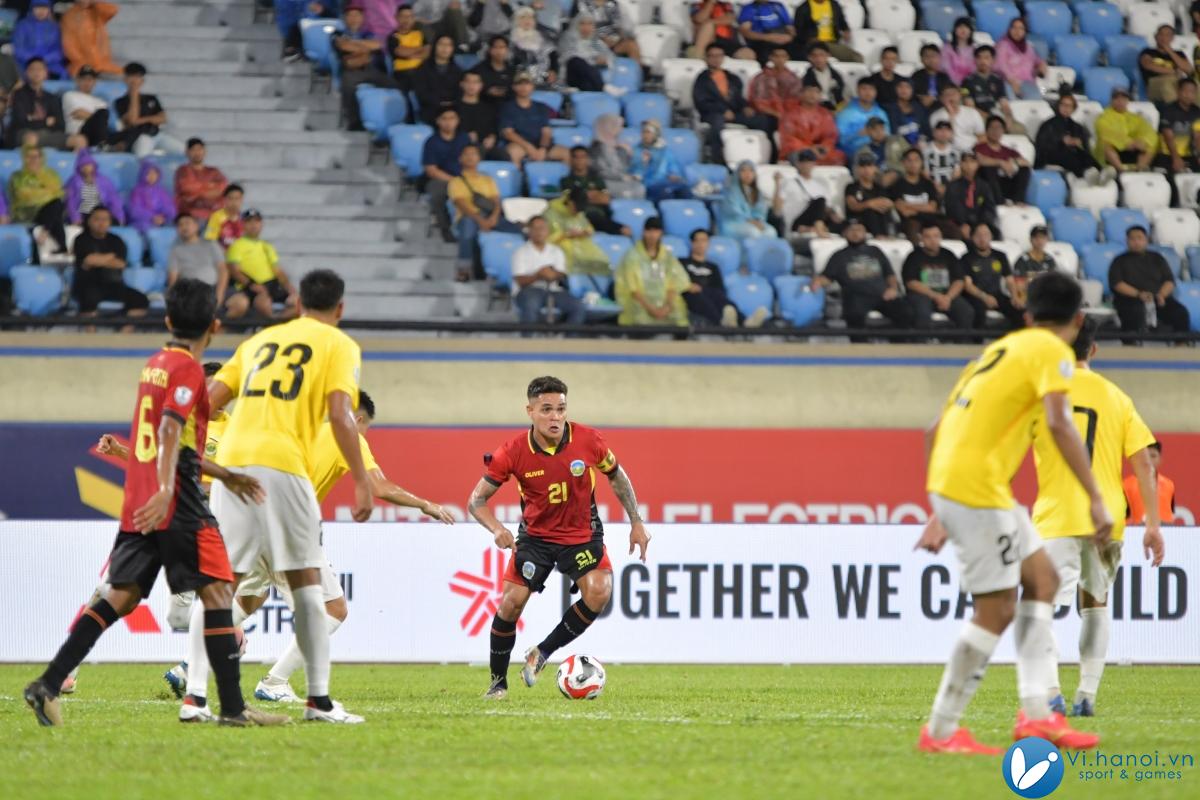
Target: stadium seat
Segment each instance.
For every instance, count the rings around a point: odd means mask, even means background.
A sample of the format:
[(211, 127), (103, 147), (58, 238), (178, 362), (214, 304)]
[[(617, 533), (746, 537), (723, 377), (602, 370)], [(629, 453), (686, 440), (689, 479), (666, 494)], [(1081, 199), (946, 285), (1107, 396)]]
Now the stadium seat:
[(701, 143), (695, 132), (689, 128), (668, 128), (663, 131), (663, 138), (668, 149), (680, 164), (685, 167), (700, 160), (701, 152)]
[(18, 312), (32, 316), (44, 316), (57, 312), (60, 308), (64, 285), (62, 279), (54, 269), (34, 266), (19, 266), (13, 268), (10, 273), (13, 289), (13, 302)]
[(859, 0), (848, 0), (841, 4), (844, 16), (850, 29), (866, 28), (866, 12)]
[[(903, 32), (912, 31), (916, 28), (917, 16), (915, 5), (908, 0), (866, 0), (867, 20), (871, 28), (888, 34), (892, 37)], [(866, 63), (871, 64), (877, 63), (872, 59), (867, 59)], [(866, 52), (859, 51), (866, 59)]]
[(1112, 91), (1117, 88), (1129, 90), (1131, 83), (1130, 77), (1122, 69), (1114, 67), (1091, 67), (1082, 74), (1084, 92), (1088, 98), (1107, 105), (1111, 99)]
[(19, 150), (0, 150), (0, 190), (7, 190), (9, 180), (12, 174), (22, 168), (22, 162)]
[(662, 24), (670, 27), (679, 33), (683, 42), (690, 45), (694, 41), (691, 13), (692, 6), (690, 0), (664, 0), (659, 6), (660, 17)]
[(1141, 210), (1126, 208), (1107, 208), (1101, 211), (1101, 222), (1106, 242), (1119, 244), (1124, 248), (1126, 239), (1126, 233), (1129, 228), (1139, 224), (1149, 232), (1151, 226), (1146, 216)]
[(682, 260), (688, 256), (690, 252), (690, 246), (688, 240), (681, 237), (675, 236), (664, 235), (662, 242), (663, 246), (667, 247), (677, 258)]
[[(590, 274), (585, 275), (577, 274), (569, 274), (567, 278), (568, 284), (568, 290), (572, 295), (581, 299), (591, 292), (595, 292), (604, 297), (611, 297), (614, 280), (614, 275)], [(619, 311), (619, 306), (609, 306), (609, 308)]]
[(607, 114), (621, 115), (621, 105), (617, 99), (604, 92), (576, 92), (571, 96), (573, 108), (573, 115), (577, 125), (590, 129), (598, 118)]
[(1072, 119), (1079, 123), (1094, 135), (1096, 119), (1100, 116), (1111, 99), (1110, 98), (1102, 103), (1095, 100), (1081, 98), (1077, 97), (1078, 103), (1077, 109), (1072, 115)]
[(1142, 37), (1124, 34), (1119, 34), (1104, 38), (1104, 49), (1108, 66), (1121, 69), (1132, 81), (1139, 77), (1139, 60), (1140, 54), (1146, 47), (1146, 41)]
[(904, 262), (912, 252), (915, 246), (907, 239), (898, 238), (896, 239), (875, 239), (871, 242), (887, 256), (890, 266), (899, 279)]
[[(134, 155), (127, 153), (116, 153), (98, 152), (93, 154), (96, 161), (99, 173), (104, 175), (112, 181), (122, 195), (126, 196), (136, 186), (141, 163)], [(160, 183), (163, 178), (160, 173)]]
[(969, 16), (967, 9), (961, 2), (936, 2), (925, 0), (920, 5), (922, 27), (936, 32), (942, 40), (948, 40), (955, 22), (958, 18)]
[(1129, 33), (1142, 37), (1145, 41), (1152, 41), (1158, 28), (1164, 25), (1175, 28), (1175, 14), (1166, 3), (1158, 2), (1139, 2), (1131, 5), (1127, 10), (1126, 16)]
[(512, 285), (511, 264), (514, 252), (525, 243), (525, 239), (521, 234), (490, 231), (479, 233), (478, 238), (481, 260), (484, 271), (492, 280), (496, 289), (508, 289)]
[[(636, 148), (640, 141), (640, 130), (626, 127), (622, 129), (618, 135), (618, 140), (631, 148)], [(665, 130), (663, 139), (665, 139)]]
[(1182, 259), (1180, 253), (1170, 246), (1153, 244), (1148, 247), (1149, 251), (1157, 253), (1163, 256), (1167, 263), (1176, 282), (1179, 282), (1182, 272)]
[(552, 132), (552, 141), (554, 145), (569, 148), (576, 146), (590, 147), (593, 141), (592, 127), (579, 127), (553, 127)]
[(659, 208), (662, 218), (665, 234), (673, 235), (688, 238), (693, 230), (700, 229), (709, 230), (711, 226), (711, 218), (708, 208), (701, 200), (664, 200), (659, 203)]
[(1066, 205), (1068, 195), (1066, 182), (1060, 173), (1052, 170), (1035, 170), (1032, 175), (1026, 197), (1026, 201), (1038, 207), (1045, 215), (1049, 215), (1053, 209), (1057, 209)]
[(1054, 239), (1060, 241), (1068, 243), (1077, 248), (1096, 241), (1098, 226), (1096, 217), (1086, 209), (1067, 207), (1053, 209), (1046, 212)]
[(658, 211), (652, 201), (641, 199), (613, 199), (611, 203), (612, 218), (617, 224), (630, 227), (632, 237), (636, 240), (641, 237), (643, 228), (647, 219), (658, 216)]
[(749, 317), (761, 308), (765, 308), (770, 316), (774, 300), (774, 294), (769, 281), (765, 278), (758, 275), (738, 272), (724, 277), (728, 299), (738, 310), (744, 316)]
[(542, 103), (548, 107), (557, 115), (561, 113), (565, 99), (563, 94), (559, 92), (546, 90), (535, 90), (530, 98), (534, 101)]
[(633, 246), (633, 241), (629, 237), (599, 233), (595, 233), (592, 240), (608, 255), (611, 267), (615, 270), (619, 265), (626, 252)]
[(127, 250), (126, 263), (133, 268), (144, 265), (145, 244), (141, 234), (137, 229), (125, 226), (112, 226), (110, 232), (123, 240)]
[(810, 244), (814, 275), (821, 275), (833, 254), (847, 246), (846, 240), (839, 236), (832, 236), (828, 237), (819, 237), (810, 239)]
[(1086, 245), (1079, 251), (1082, 261), (1082, 266), (1085, 277), (1100, 282), (1104, 288), (1104, 293), (1109, 295), (1108, 276), (1109, 268), (1113, 259), (1125, 251), (1126, 247), (1123, 241), (1118, 243), (1110, 241), (1101, 243), (1099, 242)]
[(669, 58), (664, 60), (662, 64), (663, 74), (663, 91), (681, 112), (693, 110), (692, 91), (697, 76), (707, 69), (704, 61), (700, 59), (676, 58)]
[(415, 125), (394, 125), (388, 131), (393, 162), (404, 172), (406, 178), (413, 180), (423, 173), (422, 154), (425, 142), (433, 133), (433, 129), (424, 123)]
[(568, 173), (568, 166), (559, 161), (545, 161), (539, 162), (527, 160), (522, 164), (529, 194), (534, 197), (548, 198), (557, 197), (561, 194), (561, 182)]
[[(851, 31), (849, 45), (863, 56), (865, 63), (870, 64), (877, 64), (883, 48), (894, 44), (892, 33), (884, 29), (864, 28)], [(914, 15), (912, 5), (906, 2), (903, 4), (908, 7), (910, 18)], [(847, 81), (847, 88), (852, 89), (855, 84), (851, 81)], [(910, 24), (905, 30), (912, 30), (914, 25)]]
[(1119, 194), (1118, 185), (1115, 180), (1096, 186), (1091, 185), (1081, 180), (1071, 180), (1071, 205), (1076, 208), (1085, 209), (1098, 218), (1105, 209), (1113, 208), (1117, 205)]
[(1155, 172), (1127, 172), (1120, 175), (1119, 180), (1123, 195), (1123, 204), (1126, 208), (1137, 209), (1148, 215), (1155, 210), (1169, 207), (1171, 197), (1170, 186), (1165, 176)]
[(1053, 37), (1055, 57), (1059, 65), (1070, 67), (1079, 74), (1098, 64), (1101, 50), (1100, 45), (1094, 37), (1084, 34), (1064, 34)]
[(454, 57), (454, 62), (459, 69), (465, 72), (471, 70), (479, 64), (482, 60), (480, 53), (457, 53)]
[(789, 164), (762, 164), (756, 170), (756, 182), (758, 190), (764, 197), (769, 198), (773, 197), (775, 190), (775, 176), (780, 174), (785, 182), (799, 177), (798, 169)]
[(126, 285), (147, 295), (154, 293), (161, 293), (166, 289), (165, 273), (152, 268), (138, 267), (132, 267), (123, 270), (122, 277)]
[(992, 36), (997, 41), (1005, 35), (1012, 20), (1021, 15), (1015, 3), (1004, 0), (976, 0), (973, 5), (976, 27)]
[(1147, 101), (1131, 101), (1128, 105), (1128, 110), (1133, 113), (1146, 119), (1154, 130), (1158, 130), (1160, 118), (1159, 108), (1155, 103)]
[(389, 129), (393, 126), (406, 123), (408, 116), (408, 103), (404, 96), (398, 89), (384, 88), (360, 85), (356, 93), (359, 101), (360, 113), (363, 125), (372, 136), (373, 141), (382, 142), (387, 139)]
[(1180, 201), (1181, 207), (1195, 209), (1200, 207), (1200, 173), (1178, 173), (1173, 176)]
[(544, 213), (548, 204), (544, 198), (520, 197), (510, 197), (502, 200), (502, 213), (505, 219), (516, 224), (525, 225), (534, 217)]
[(1075, 5), (1074, 9), (1078, 20), (1079, 28), (1081, 33), (1094, 37), (1100, 42), (1107, 37), (1122, 33), (1124, 28), (1124, 20), (1120, 10), (1116, 5), (1106, 2), (1083, 2)]
[(915, 64), (920, 64), (920, 49), (927, 44), (931, 44), (940, 47), (944, 38), (935, 30), (908, 30), (897, 34), (896, 44), (901, 62)]
[(1046, 224), (1045, 217), (1040, 209), (1032, 206), (1001, 206), (996, 209), (1002, 239), (1022, 243), (1028, 242), (1030, 238), (1030, 232), (1034, 226)]
[[(604, 82), (621, 88), (629, 92), (639, 92), (642, 87), (642, 68), (635, 60), (628, 58), (616, 57), (612, 66), (603, 71)], [(550, 93), (560, 97), (559, 93)]]
[(480, 173), (491, 176), (496, 183), (502, 199), (521, 195), (522, 174), (515, 165), (507, 161), (481, 161), (477, 168)]
[(745, 241), (746, 260), (749, 271), (763, 276), (770, 280), (792, 273), (794, 253), (790, 243), (786, 239), (776, 238), (754, 238)]
[(744, 160), (748, 160), (755, 164), (764, 164), (769, 162), (771, 150), (769, 141), (766, 134), (762, 131), (747, 129), (734, 129), (726, 128), (721, 131), (721, 137), (724, 153), (724, 159), (727, 166), (733, 167)]
[(710, 236), (710, 241), (708, 255), (709, 260), (716, 264), (724, 276), (738, 271), (742, 259), (741, 248), (738, 241), (732, 238), (720, 236)]
[(1018, 122), (1026, 128), (1027, 135), (1030, 140), (1036, 141), (1037, 132), (1042, 123), (1052, 118), (1056, 112), (1046, 100), (1011, 100), (1009, 103), (1014, 120)]
[(1190, 312), (1190, 327), (1193, 332), (1200, 332), (1200, 282), (1185, 282), (1178, 286), (1174, 295), (1179, 302)]
[(805, 291), (805, 288), (811, 285), (811, 278), (804, 276), (785, 275), (777, 277), (773, 282), (780, 310), (780, 316), (796, 327), (805, 327), (821, 321), (824, 316), (825, 294), (823, 289), (815, 291)]
[(1042, 61), (1048, 62), (1051, 56), (1050, 47), (1050, 42), (1045, 38), (1031, 33), (1027, 35), (1027, 40)]
[(650, 68), (651, 72), (656, 75), (661, 75), (663, 61), (668, 58), (673, 58), (679, 55), (681, 40), (679, 33), (674, 29), (665, 25), (639, 25), (635, 31), (635, 35), (642, 57), (642, 63)]
[(1065, 86), (1068, 91), (1073, 91), (1076, 80), (1076, 70), (1067, 66), (1047, 66), (1043, 75), (1037, 78), (1036, 82), (1040, 91), (1046, 99), (1057, 99), (1063, 92)]
[(302, 42), (305, 57), (312, 65), (314, 72), (321, 74), (327, 74), (331, 72), (334, 55), (331, 37), (334, 32), (344, 30), (344, 23), (338, 19), (304, 19), (299, 22), (301, 32)]
[(170, 251), (177, 238), (176, 230), (172, 227), (149, 228), (146, 233), (146, 238), (148, 242), (150, 262), (154, 268), (164, 271), (168, 268)]
[(1079, 274), (1079, 256), (1076, 248), (1067, 242), (1059, 241), (1051, 241), (1046, 244), (1046, 250), (1055, 260), (1058, 270), (1077, 278)]
[(630, 26), (647, 25), (653, 21), (653, 9), (657, 3), (652, 3), (648, 0), (616, 0), (623, 18)]
[(761, 64), (754, 60), (727, 58), (724, 63), (724, 69), (731, 73), (736, 74), (742, 82), (743, 88), (743, 95), (747, 91), (750, 83), (762, 70)]
[(1035, 162), (1036, 152), (1034, 145), (1030, 138), (1024, 134), (1004, 134), (1001, 139), (1002, 145), (1014, 149), (1027, 161), (1032, 165)]
[(1056, 35), (1070, 33), (1072, 29), (1074, 18), (1069, 5), (1058, 0), (1031, 0), (1025, 4), (1025, 16), (1028, 23), (1030, 33), (1045, 37), (1052, 37)]
[(31, 264), (32, 259), (32, 242), (29, 231), (24, 225), (16, 224), (0, 225), (0, 277), (6, 276), (13, 267)]
[(187, 162), (187, 157), (183, 154), (165, 154), (161, 155), (155, 155), (154, 159), (162, 169), (163, 173), (161, 179), (163, 186), (169, 193), (174, 194), (175, 175), (178, 168)]
[(702, 181), (706, 182), (723, 190), (727, 185), (730, 175), (729, 169), (721, 164), (693, 163), (685, 166), (685, 174), (688, 185), (694, 187)]
[(872, 68), (863, 63), (849, 62), (832, 62), (837, 70), (843, 77), (848, 95), (853, 98), (858, 82), (863, 79), (869, 77), (872, 73)]
[(1185, 259), (1187, 263), (1190, 281), (1200, 281), (1200, 245), (1190, 245), (1186, 248), (1185, 255)]
[(43, 148), (45, 163), (58, 174), (64, 186), (74, 174), (76, 157), (75, 153), (68, 151), (62, 151), (49, 148)]

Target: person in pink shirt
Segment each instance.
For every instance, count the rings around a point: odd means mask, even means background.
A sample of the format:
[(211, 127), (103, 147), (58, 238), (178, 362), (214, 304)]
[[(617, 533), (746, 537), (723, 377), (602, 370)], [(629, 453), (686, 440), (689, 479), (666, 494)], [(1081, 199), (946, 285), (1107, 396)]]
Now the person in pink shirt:
[(949, 39), (945, 45), (941, 48), (943, 69), (956, 85), (961, 85), (965, 78), (974, 72), (976, 66), (975, 62), (974, 45), (972, 41), (975, 32), (972, 20), (967, 17), (960, 17), (955, 22)]
[(364, 29), (382, 41), (396, 28), (395, 21), (395, 13), (400, 0), (362, 0), (361, 4), (364, 14)]
[(1018, 17), (1012, 20), (1006, 34), (996, 46), (995, 71), (1008, 83), (1012, 96), (1024, 99), (1041, 99), (1041, 93), (1036, 84), (1036, 79), (1046, 73), (1046, 65), (1028, 40), (1028, 28), (1023, 18)]

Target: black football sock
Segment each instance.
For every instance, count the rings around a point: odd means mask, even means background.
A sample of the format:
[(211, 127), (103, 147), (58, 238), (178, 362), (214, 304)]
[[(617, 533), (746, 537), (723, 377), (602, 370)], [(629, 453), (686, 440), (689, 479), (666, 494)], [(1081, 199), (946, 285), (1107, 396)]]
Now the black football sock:
[(561, 621), (538, 647), (543, 657), (548, 658), (552, 653), (571, 642), (587, 630), (599, 614), (590, 610), (583, 601), (579, 600), (566, 611)]
[(506, 682), (512, 651), (515, 645), (516, 622), (511, 622), (504, 620), (497, 614), (493, 620), (490, 636), (490, 669), (493, 680), (500, 679)]
[(216, 681), (222, 716), (235, 717), (241, 714), (245, 707), (240, 685), (240, 666), (239, 647), (236, 637), (231, 608), (215, 610), (204, 609), (204, 639), (207, 656)]
[(49, 690), (56, 697), (59, 693), (63, 682), (71, 671), (80, 665), (105, 630), (118, 620), (120, 616), (107, 600), (102, 598), (86, 609), (76, 622), (65, 641), (54, 658), (47, 667), (41, 678)]

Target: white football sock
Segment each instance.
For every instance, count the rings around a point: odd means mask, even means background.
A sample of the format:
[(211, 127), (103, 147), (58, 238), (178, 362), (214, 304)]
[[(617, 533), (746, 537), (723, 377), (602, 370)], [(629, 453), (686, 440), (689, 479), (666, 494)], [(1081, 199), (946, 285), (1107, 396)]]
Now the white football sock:
[[(286, 683), (294, 672), (304, 665), (304, 659), (295, 636), (288, 646), (278, 659), (269, 672), (267, 677), (270, 681)], [(331, 636), (342, 623), (342, 621), (326, 613), (325, 619), (328, 632)]]
[(1079, 639), (1080, 661), (1080, 680), (1075, 699), (1076, 704), (1085, 699), (1094, 703), (1105, 666), (1110, 634), (1110, 616), (1108, 607), (1082, 608), (1080, 612), (1082, 622)]
[(329, 632), (325, 622), (326, 615), (324, 606), (323, 591), (318, 583), (293, 590), (295, 639), (303, 655), (308, 685), (307, 694), (311, 697), (327, 696), (329, 692), (330, 663)]
[(1014, 629), (1016, 641), (1018, 692), (1022, 708), (1030, 720), (1041, 720), (1050, 716), (1049, 695), (1051, 687), (1058, 683), (1057, 676), (1058, 667), (1057, 648), (1052, 628), (1053, 605), (1047, 602), (1022, 600), (1018, 605)]
[(231, 607), (233, 623), (235, 627), (241, 627), (249, 616), (235, 597)]
[(204, 628), (204, 604), (197, 598), (192, 607), (188, 630), (187, 671), (187, 693), (196, 697), (207, 697), (208, 681), (210, 670), (205, 643)]
[(930, 735), (936, 739), (945, 739), (956, 731), (963, 713), (978, 687), (990, 658), (1000, 637), (969, 621), (963, 628), (948, 660), (933, 706), (929, 722)]

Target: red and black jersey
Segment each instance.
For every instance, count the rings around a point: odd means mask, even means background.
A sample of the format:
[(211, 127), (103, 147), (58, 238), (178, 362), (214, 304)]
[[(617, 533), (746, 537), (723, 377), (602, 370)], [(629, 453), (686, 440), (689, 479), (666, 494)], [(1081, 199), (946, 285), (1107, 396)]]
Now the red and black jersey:
[(560, 443), (547, 452), (536, 443), (532, 428), (484, 457), (486, 468), (484, 479), (498, 488), (511, 477), (515, 477), (521, 497), (522, 515), (519, 533), (559, 544), (581, 544), (604, 535), (594, 499), (595, 471), (611, 475), (617, 468), (617, 461), (597, 430), (575, 423), (567, 423)]
[(175, 495), (167, 517), (160, 529), (195, 530), (215, 524), (200, 482), (200, 453), (206, 438), (209, 404), (203, 367), (186, 348), (169, 345), (149, 359), (142, 371), (130, 436), (132, 445), (127, 465), (121, 523), (121, 530), (134, 532), (133, 516), (158, 490), (157, 463), (159, 426), (164, 416), (174, 418), (183, 426), (177, 470)]

